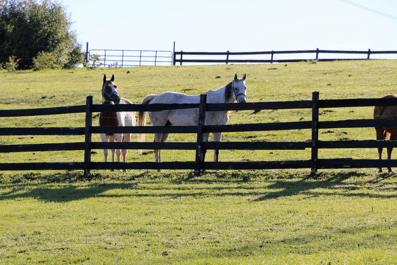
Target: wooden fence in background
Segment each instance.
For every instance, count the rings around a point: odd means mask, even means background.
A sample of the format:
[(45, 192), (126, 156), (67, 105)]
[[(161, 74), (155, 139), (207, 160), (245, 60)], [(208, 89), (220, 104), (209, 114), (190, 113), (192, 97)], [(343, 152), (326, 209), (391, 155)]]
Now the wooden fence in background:
[[(318, 49), (312, 50), (300, 50), (278, 51), (240, 52), (193, 52), (175, 51), (174, 47), (173, 56), (173, 65), (187, 63), (197, 63), (202, 64), (206, 63), (221, 64), (219, 63), (226, 64), (232, 63), (236, 64), (251, 63), (289, 63), (312, 60), (325, 61), (348, 60), (364, 60), (371, 59), (371, 55), (397, 54), (397, 51), (370, 51), (372, 50), (365, 51), (332, 50), (322, 50)], [(275, 59), (273, 55), (283, 55), (285, 54), (312, 54), (316, 56), (314, 57), (303, 59)], [(320, 58), (320, 54), (360, 54), (366, 56), (366, 58)], [(235, 59), (237, 56), (242, 57), (254, 57), (263, 56), (264, 54), (271, 57), (268, 59), (259, 59), (255, 58)], [(216, 59), (213, 57), (219, 57)]]
[[(0, 110), (0, 117), (12, 117), (65, 114), (72, 113), (85, 113), (86, 117), (85, 127), (71, 128), (0, 128), (0, 136), (15, 135), (85, 135), (85, 141), (74, 143), (31, 144), (11, 145), (0, 145), (0, 153), (15, 152), (27, 152), (84, 150), (84, 162), (76, 162), (12, 163), (0, 163), (0, 170), (84, 170), (84, 174), (89, 174), (90, 170), (111, 169), (182, 169), (195, 170), (196, 176), (204, 169), (240, 170), (247, 169), (269, 169), (310, 168), (313, 175), (318, 169), (341, 168), (368, 168), (392, 166), (397, 166), (397, 160), (354, 159), (350, 158), (330, 159), (318, 159), (318, 149), (327, 148), (372, 148), (385, 147), (397, 147), (397, 141), (379, 141), (375, 140), (353, 141), (318, 141), (318, 129), (367, 127), (384, 126), (397, 126), (397, 120), (376, 120), (370, 119), (331, 121), (318, 121), (319, 108), (329, 108), (397, 105), (397, 99), (359, 99), (319, 100), (319, 92), (313, 92), (312, 101), (295, 101), (234, 104), (206, 104), (206, 95), (201, 95), (200, 104), (175, 104), (131, 105), (92, 105), (92, 96), (87, 97), (86, 105), (79, 106), (21, 110)], [(199, 126), (185, 126), (111, 127), (100, 127), (92, 126), (93, 112), (114, 111), (159, 111), (167, 109), (184, 109), (187, 108), (200, 108)], [(258, 110), (261, 109), (312, 109), (312, 121), (274, 123), (240, 124), (219, 126), (213, 125), (204, 125), (205, 111), (236, 110)], [(91, 161), (91, 149), (122, 149), (173, 149), (196, 150), (196, 160), (183, 162), (146, 162), (108, 163)], [(293, 150), (311, 148), (311, 160), (281, 161), (224, 162), (201, 162), (205, 150), (213, 149), (258, 150)], [(262, 131), (281, 130), (293, 130), (296, 129), (308, 129), (312, 131), (312, 141), (298, 142), (202, 142), (202, 133), (217, 132)], [(110, 143), (92, 142), (92, 133), (117, 133), (197, 133), (197, 141), (186, 143), (156, 143), (150, 142)]]
[[(183, 65), (183, 63), (196, 64), (230, 64), (259, 63), (289, 63), (314, 60), (323, 61), (350, 60), (363, 60), (374, 59), (373, 55), (397, 55), (397, 50), (383, 51), (373, 51), (369, 49), (365, 51), (335, 50), (319, 50), (321, 49), (309, 50), (265, 51), (249, 52), (192, 52), (176, 51), (174, 42), (172, 51), (162, 50), (133, 50), (111, 49), (93, 49), (89, 50), (89, 44), (87, 41), (86, 46), (86, 63), (90, 65), (94, 62), (93, 55), (99, 56), (96, 63), (98, 67), (99, 62), (104, 67), (121, 67), (144, 66), (154, 66)], [(360, 58), (320, 58), (322, 54), (333, 54), (356, 55), (363, 56)], [(288, 54), (312, 54), (307, 58), (295, 58), (279, 59), (273, 58), (278, 55), (281, 56)], [(266, 59), (262, 58), (265, 55)]]

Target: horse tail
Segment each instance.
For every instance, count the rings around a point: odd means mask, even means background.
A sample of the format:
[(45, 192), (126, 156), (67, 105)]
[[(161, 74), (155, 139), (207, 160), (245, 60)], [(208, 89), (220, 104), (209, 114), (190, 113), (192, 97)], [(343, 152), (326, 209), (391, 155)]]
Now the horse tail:
[[(145, 112), (143, 111), (139, 111), (138, 118), (138, 126), (145, 126), (146, 122)], [(142, 105), (148, 104), (158, 95), (152, 94), (144, 98), (142, 102)], [(138, 136), (138, 142), (144, 142), (145, 140), (145, 134), (143, 133), (139, 133)], [(142, 150), (140, 150), (139, 153), (142, 153)]]

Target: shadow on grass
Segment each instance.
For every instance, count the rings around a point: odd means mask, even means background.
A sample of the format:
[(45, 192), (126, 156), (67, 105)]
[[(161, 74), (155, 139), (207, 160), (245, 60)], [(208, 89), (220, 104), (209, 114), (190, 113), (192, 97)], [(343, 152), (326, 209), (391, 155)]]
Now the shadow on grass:
[[(347, 183), (342, 182), (352, 178), (363, 178), (367, 176), (367, 174), (355, 172), (345, 172), (343, 173), (337, 173), (333, 175), (325, 174), (321, 174), (317, 175), (316, 181), (307, 181), (310, 177), (306, 177), (298, 181), (284, 181), (286, 180), (276, 181), (267, 187), (269, 189), (276, 189), (276, 192), (270, 192), (254, 200), (256, 202), (283, 197), (287, 197), (309, 192), (316, 189), (321, 188), (329, 190), (343, 190), (344, 196), (355, 196), (378, 197), (384, 197), (386, 198), (397, 197), (397, 195), (388, 195), (372, 194), (368, 193), (369, 187), (363, 187), (364, 184), (375, 184), (395, 176), (391, 174), (382, 174), (373, 179), (366, 181), (359, 181)], [(366, 191), (362, 193), (355, 192), (354, 194), (345, 192), (348, 191), (359, 190), (360, 188)], [(343, 194), (341, 192), (335, 192), (333, 193), (326, 193), (329, 195)], [(317, 195), (325, 195), (325, 194), (316, 192)], [(393, 187), (392, 190), (397, 191), (397, 187)]]
[[(176, 198), (181, 197), (193, 197), (197, 198), (207, 196), (234, 196), (251, 197), (249, 202), (259, 202), (282, 197), (289, 197), (304, 193), (308, 195), (326, 195), (361, 196), (385, 198), (397, 197), (397, 187), (392, 185), (387, 188), (390, 192), (386, 195), (371, 191), (371, 186), (382, 184), (382, 182), (396, 176), (388, 174), (381, 174), (372, 179), (363, 173), (353, 172), (318, 174), (315, 180), (306, 175), (298, 177), (294, 174), (283, 174), (281, 179), (270, 179), (265, 176), (258, 176), (254, 174), (240, 173), (211, 172), (199, 178), (195, 178), (192, 173), (178, 175), (163, 173), (154, 174), (147, 171), (145, 172), (123, 176), (100, 174), (96, 174), (85, 176), (81, 173), (69, 172), (65, 174), (58, 174), (42, 176), (28, 174), (20, 176), (21, 180), (15, 179), (13, 184), (5, 184), (1, 186), (9, 191), (1, 193), (0, 200), (10, 200), (24, 198), (33, 198), (49, 202), (65, 202), (98, 197), (115, 197), (119, 196)], [(112, 195), (104, 194), (110, 190), (123, 190), (128, 190), (120, 194)], [(131, 183), (143, 179), (150, 180), (143, 186)], [(313, 192), (319, 188), (329, 190), (325, 193)], [(347, 181), (353, 177), (355, 181)], [(252, 196), (258, 197), (252, 200)], [(157, 178), (162, 180), (156, 181)], [(163, 185), (155, 185), (161, 183)]]

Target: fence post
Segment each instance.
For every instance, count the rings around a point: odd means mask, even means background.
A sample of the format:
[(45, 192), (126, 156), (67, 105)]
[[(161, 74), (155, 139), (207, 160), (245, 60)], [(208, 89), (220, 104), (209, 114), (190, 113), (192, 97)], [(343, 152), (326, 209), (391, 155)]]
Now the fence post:
[(180, 54), (180, 66), (182, 66), (183, 55), (183, 51), (181, 51)]
[(314, 177), (317, 171), (317, 167), (318, 151), (317, 147), (318, 139), (318, 121), (319, 111), (318, 107), (319, 93), (318, 91), (314, 91), (312, 95), (312, 129), (311, 156), (311, 176)]
[(368, 53), (367, 58), (369, 61), (370, 57), (371, 51), (372, 50), (368, 49)]
[(203, 150), (202, 146), (203, 140), (203, 128), (205, 120), (206, 104), (207, 95), (205, 94), (200, 94), (199, 118), (198, 122), (197, 141), (196, 157), (195, 164), (195, 176), (199, 176), (200, 174), (201, 169), (203, 169), (203, 167), (205, 156), (206, 150)]
[(85, 144), (84, 165), (84, 175), (88, 175), (90, 173), (91, 153), (91, 137), (92, 117), (92, 110), (91, 112), (92, 107), (93, 97), (91, 96), (87, 96), (86, 101), (86, 114), (85, 135)]
[(140, 52), (139, 65), (140, 66), (141, 66), (142, 56), (142, 49)]
[(124, 50), (122, 50), (122, 60), (121, 67), (123, 67), (124, 55)]
[(173, 54), (172, 61), (172, 65), (175, 66), (176, 55), (175, 52), (175, 40), (173, 43)]
[(227, 52), (226, 61), (226, 65), (228, 65), (229, 55), (229, 49)]
[(317, 47), (316, 52), (316, 60), (318, 60), (319, 56), (319, 49)]
[(273, 64), (273, 63), (274, 49), (273, 51), (272, 49), (271, 56), (271, 64)]
[(86, 46), (86, 56), (85, 60), (88, 67), (89, 61), (89, 44), (87, 41)]

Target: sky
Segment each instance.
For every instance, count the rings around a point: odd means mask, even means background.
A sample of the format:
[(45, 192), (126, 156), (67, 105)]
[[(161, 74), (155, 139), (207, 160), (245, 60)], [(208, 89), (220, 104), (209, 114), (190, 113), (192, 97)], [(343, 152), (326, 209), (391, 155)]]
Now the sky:
[(105, 0), (58, 0), (65, 8), (72, 22), (72, 30), (76, 33), (78, 41), (85, 51), (87, 41), (90, 49), (167, 50), (172, 50), (174, 41), (176, 51), (191, 51), (224, 52), (228, 50), (232, 52), (297, 50), (320, 49), (343, 50), (397, 50), (397, 0), (233, 0)]

